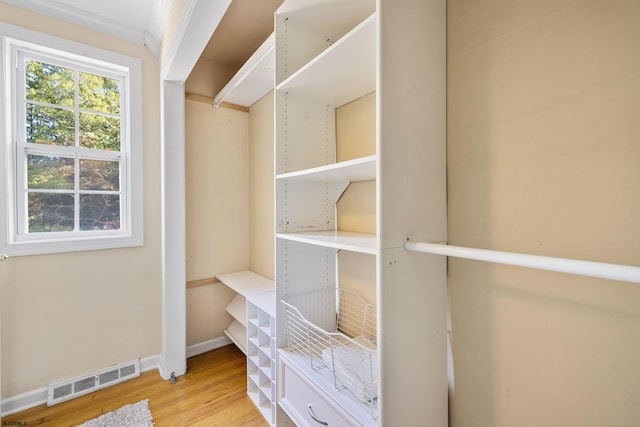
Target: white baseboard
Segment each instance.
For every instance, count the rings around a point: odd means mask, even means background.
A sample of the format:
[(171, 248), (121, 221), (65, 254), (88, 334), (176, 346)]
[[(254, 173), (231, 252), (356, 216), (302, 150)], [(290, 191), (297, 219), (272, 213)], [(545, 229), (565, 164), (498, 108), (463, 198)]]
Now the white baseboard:
[(232, 344), (232, 341), (225, 335), (220, 337), (187, 347), (186, 352), (186, 357), (189, 358), (212, 350), (223, 347), (227, 345)]
[[(48, 387), (44, 387), (7, 398), (1, 401), (0, 406), (0, 416), (7, 416), (13, 414), (47, 403)], [(209, 351), (225, 346), (232, 343), (228, 337), (224, 336), (201, 343), (190, 346), (186, 349), (186, 354), (187, 358)], [(159, 369), (161, 364), (161, 356), (158, 354), (138, 359), (140, 360), (140, 372), (146, 372), (155, 369)]]
[[(10, 397), (1, 401), (1, 416), (6, 416), (20, 412), (47, 403), (48, 391), (48, 387), (44, 387), (38, 389)], [(140, 372), (144, 372), (155, 369), (158, 369), (160, 365), (160, 355), (154, 355), (139, 359), (140, 365)]]
[(160, 354), (154, 355), (139, 359), (140, 367), (140, 373), (160, 368), (161, 358)]
[(41, 388), (2, 400), (1, 405), (1, 416), (6, 416), (47, 403), (48, 387)]

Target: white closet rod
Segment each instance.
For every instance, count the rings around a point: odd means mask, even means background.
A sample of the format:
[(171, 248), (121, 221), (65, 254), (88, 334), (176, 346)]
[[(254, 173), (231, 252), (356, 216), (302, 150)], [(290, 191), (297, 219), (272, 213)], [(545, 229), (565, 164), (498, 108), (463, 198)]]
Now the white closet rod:
[(579, 260), (543, 256), (461, 247), (438, 243), (427, 243), (407, 241), (405, 245), (405, 249), (412, 251), (497, 263), (545, 270), (615, 280), (640, 284), (640, 267)]

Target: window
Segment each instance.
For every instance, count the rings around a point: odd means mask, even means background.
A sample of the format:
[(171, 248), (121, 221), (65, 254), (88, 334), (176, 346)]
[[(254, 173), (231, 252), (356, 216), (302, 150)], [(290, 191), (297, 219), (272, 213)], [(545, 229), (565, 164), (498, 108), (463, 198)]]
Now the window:
[(2, 186), (2, 231), (0, 235), (0, 253), (16, 255), (134, 246), (142, 244), (141, 119), (140, 65), (139, 60), (6, 25), (0, 25), (2, 40), (2, 133), (3, 137)]

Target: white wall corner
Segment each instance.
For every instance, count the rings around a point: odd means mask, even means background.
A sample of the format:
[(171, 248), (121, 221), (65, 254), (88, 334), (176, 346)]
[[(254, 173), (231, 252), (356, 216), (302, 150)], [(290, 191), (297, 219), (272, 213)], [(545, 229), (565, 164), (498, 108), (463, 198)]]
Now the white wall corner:
[(162, 258), (162, 343), (160, 375), (167, 380), (173, 375), (179, 376), (186, 372), (186, 249), (185, 161), (184, 82), (171, 82), (163, 80), (161, 90), (161, 110), (163, 118), (162, 133)]
[(144, 44), (155, 57), (158, 57), (160, 53), (160, 42), (154, 35), (149, 32), (145, 32), (144, 37)]
[(162, 344), (160, 374), (165, 380), (186, 373), (186, 258), (185, 153), (184, 84), (232, 0), (188, 0), (180, 20), (178, 31), (168, 51), (166, 61), (161, 70), (162, 162), (162, 332)]

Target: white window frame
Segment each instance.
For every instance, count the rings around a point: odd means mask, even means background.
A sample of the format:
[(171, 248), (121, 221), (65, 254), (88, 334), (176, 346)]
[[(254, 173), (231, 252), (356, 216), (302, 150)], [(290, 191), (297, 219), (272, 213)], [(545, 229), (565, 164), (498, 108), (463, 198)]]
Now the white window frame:
[[(0, 23), (0, 100), (0, 133), (2, 140), (0, 163), (0, 255), (13, 256), (117, 248), (143, 245), (142, 137), (142, 90), (141, 61), (138, 59), (6, 24)], [(27, 233), (25, 188), (26, 172), (24, 168), (26, 155), (24, 140), (24, 101), (18, 102), (20, 96), (24, 97), (24, 75), (24, 67), (19, 65), (25, 56), (46, 62), (46, 58), (55, 58), (51, 61), (57, 64), (67, 64), (72, 68), (116, 78), (121, 81), (121, 151), (116, 153), (79, 147), (64, 147), (67, 157), (72, 150), (77, 163), (78, 157), (103, 160), (116, 159), (120, 161), (120, 189), (121, 193), (120, 220), (121, 228), (117, 230), (48, 232)], [(41, 152), (37, 147), (28, 148), (29, 153), (56, 152), (56, 146), (45, 146)]]

